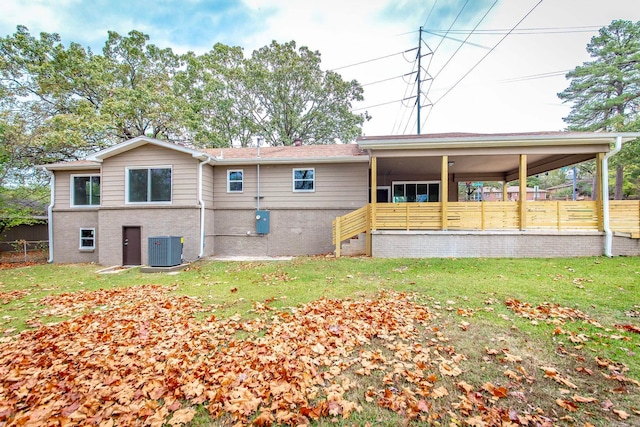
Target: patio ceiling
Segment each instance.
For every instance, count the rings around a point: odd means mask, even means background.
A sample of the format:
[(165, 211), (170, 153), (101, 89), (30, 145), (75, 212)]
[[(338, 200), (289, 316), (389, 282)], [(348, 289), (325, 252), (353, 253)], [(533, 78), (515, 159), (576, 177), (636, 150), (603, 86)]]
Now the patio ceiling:
[(640, 137), (640, 133), (611, 134), (607, 133), (556, 132), (537, 132), (533, 133), (503, 134), (440, 134), (362, 137), (357, 139), (361, 149), (368, 150), (371, 156), (377, 158), (377, 170), (379, 175), (396, 174), (399, 170), (403, 175), (416, 176), (441, 173), (442, 156), (448, 156), (448, 161), (453, 163), (448, 169), (454, 181), (511, 181), (519, 178), (519, 162), (521, 153), (527, 155), (527, 175), (529, 176), (572, 165), (596, 158), (598, 153), (606, 153), (610, 151), (610, 146), (618, 136), (627, 141)]
[[(448, 161), (453, 163), (449, 168), (449, 173), (453, 175), (453, 181), (511, 181), (519, 178), (519, 155), (485, 155), (479, 154), (469, 155), (457, 154), (448, 156)], [(441, 169), (441, 156), (387, 157), (380, 155), (377, 161), (377, 167), (378, 173), (383, 175), (399, 171), (406, 175), (417, 176), (427, 174), (439, 174)], [(596, 158), (594, 154), (556, 155), (530, 154), (527, 158), (527, 166), (528, 175), (534, 175)]]

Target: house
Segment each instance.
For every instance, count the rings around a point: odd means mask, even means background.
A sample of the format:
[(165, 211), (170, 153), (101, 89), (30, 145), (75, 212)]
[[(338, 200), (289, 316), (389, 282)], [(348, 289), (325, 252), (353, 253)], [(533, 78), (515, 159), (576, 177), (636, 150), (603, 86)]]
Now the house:
[[(75, 262), (93, 262), (105, 265), (147, 265), (149, 237), (178, 236), (183, 238), (183, 255), (185, 262), (212, 255), (301, 255), (333, 252), (331, 225), (333, 219), (367, 204), (369, 158), (356, 144), (196, 150), (180, 145), (144, 137), (137, 137), (101, 151), (83, 160), (43, 166), (51, 175), (51, 204), (49, 208), (50, 261), (62, 263)], [(268, 230), (257, 231), (256, 211), (268, 212)]]
[[(636, 134), (542, 132), (511, 134), (442, 134), (359, 138), (357, 144), (213, 149), (201, 150), (145, 137), (133, 138), (81, 160), (43, 166), (51, 174), (52, 202), (49, 208), (50, 256), (51, 262), (94, 262), (106, 265), (139, 265), (148, 262), (151, 236), (180, 236), (184, 242), (183, 255), (186, 262), (213, 255), (305, 255), (335, 252), (340, 256), (342, 243), (357, 236), (366, 238), (366, 252), (374, 256), (558, 256), (638, 253), (639, 206), (620, 206), (604, 198), (575, 205), (558, 202), (491, 202), (471, 203), (457, 202), (457, 184), (468, 181), (520, 181), (519, 193), (524, 193), (527, 176), (596, 158), (601, 186), (605, 190), (608, 159), (624, 142), (640, 136)], [(575, 252), (565, 250), (568, 243), (576, 248)]]

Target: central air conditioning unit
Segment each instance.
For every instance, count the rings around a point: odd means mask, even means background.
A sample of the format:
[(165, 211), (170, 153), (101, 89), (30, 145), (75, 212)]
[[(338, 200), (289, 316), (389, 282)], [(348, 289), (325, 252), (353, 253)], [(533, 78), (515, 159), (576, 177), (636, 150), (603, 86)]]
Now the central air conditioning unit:
[(149, 247), (148, 248), (148, 265), (152, 267), (170, 267), (182, 264), (183, 237), (177, 236), (158, 236), (156, 237), (149, 237), (148, 240)]

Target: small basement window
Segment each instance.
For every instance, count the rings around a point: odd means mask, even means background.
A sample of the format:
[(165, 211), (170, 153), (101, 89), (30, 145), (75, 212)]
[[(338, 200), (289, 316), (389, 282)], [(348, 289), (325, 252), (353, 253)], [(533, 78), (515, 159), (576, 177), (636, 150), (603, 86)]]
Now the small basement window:
[(293, 168), (293, 192), (315, 192), (315, 168), (301, 169)]
[(88, 251), (95, 250), (95, 228), (80, 228), (80, 250)]

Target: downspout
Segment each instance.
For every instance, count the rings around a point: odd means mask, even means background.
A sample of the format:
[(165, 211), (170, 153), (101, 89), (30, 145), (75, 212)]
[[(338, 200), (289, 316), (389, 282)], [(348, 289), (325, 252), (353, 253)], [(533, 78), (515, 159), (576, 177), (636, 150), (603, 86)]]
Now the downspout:
[(602, 188), (603, 225), (603, 227), (605, 234), (605, 240), (604, 255), (608, 257), (612, 257), (612, 232), (610, 228), (609, 201), (608, 165), (608, 159), (612, 157), (620, 151), (622, 147), (622, 136), (618, 135), (616, 138), (614, 149), (608, 153), (603, 157)]
[(257, 190), (256, 201), (257, 199), (256, 206), (256, 210), (259, 211), (260, 209), (260, 165), (259, 163), (256, 165), (257, 169)]
[(53, 210), (55, 202), (55, 174), (51, 171), (45, 168), (44, 167), (45, 172), (49, 175), (50, 179), (50, 203), (47, 210), (48, 214), (48, 241), (49, 254), (48, 263), (53, 263), (54, 257), (53, 227)]
[(207, 156), (202, 160), (202, 156), (197, 158), (202, 161), (198, 164), (198, 200), (200, 207), (200, 249), (198, 259), (200, 259), (204, 256), (205, 244), (205, 213), (206, 209), (205, 204), (203, 198), (203, 168), (205, 164), (210, 164), (211, 158)]
[[(257, 184), (256, 205), (256, 210), (259, 211), (260, 209), (260, 164), (258, 161), (256, 165), (257, 169)], [(259, 160), (260, 156), (260, 152), (261, 138), (257, 138), (257, 157)]]

